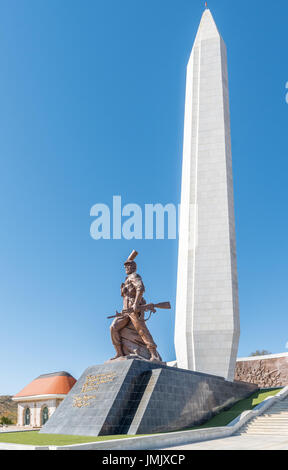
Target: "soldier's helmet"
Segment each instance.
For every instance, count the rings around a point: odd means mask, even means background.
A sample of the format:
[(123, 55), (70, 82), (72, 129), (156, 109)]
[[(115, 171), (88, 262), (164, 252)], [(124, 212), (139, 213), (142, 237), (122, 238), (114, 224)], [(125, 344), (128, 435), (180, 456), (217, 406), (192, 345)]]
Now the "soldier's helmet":
[(132, 252), (124, 263), (124, 266), (129, 265), (130, 265), (133, 270), (133, 272), (135, 272), (137, 268), (137, 266), (134, 260), (138, 254), (137, 251), (133, 250)]
[(137, 270), (137, 266), (135, 262), (136, 261), (130, 260), (128, 260), (124, 262), (124, 266), (130, 265), (134, 272)]

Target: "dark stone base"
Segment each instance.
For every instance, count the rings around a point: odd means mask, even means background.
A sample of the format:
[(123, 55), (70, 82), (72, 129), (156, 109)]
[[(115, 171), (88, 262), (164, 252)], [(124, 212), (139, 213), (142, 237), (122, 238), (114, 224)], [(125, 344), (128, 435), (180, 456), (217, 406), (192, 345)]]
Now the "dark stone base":
[(220, 377), (176, 368), (137, 359), (122, 361), (113, 361), (100, 365), (88, 367), (66, 397), (39, 433), (50, 433), (92, 436), (120, 434), (140, 434), (173, 431), (187, 428), (201, 424), (222, 410), (228, 408), (238, 401), (252, 394), (258, 388), (253, 384), (248, 384), (241, 382), (228, 382)]

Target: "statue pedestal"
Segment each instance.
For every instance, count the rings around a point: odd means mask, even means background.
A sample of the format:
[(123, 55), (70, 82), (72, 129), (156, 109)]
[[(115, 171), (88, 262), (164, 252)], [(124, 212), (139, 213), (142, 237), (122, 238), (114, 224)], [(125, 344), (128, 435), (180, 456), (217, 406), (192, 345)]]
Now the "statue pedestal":
[(146, 434), (180, 430), (201, 424), (223, 409), (231, 406), (239, 400), (245, 398), (257, 390), (257, 386), (240, 382), (229, 382), (220, 377), (176, 368), (144, 360), (134, 359), (110, 361), (104, 364), (92, 366), (86, 369), (69, 393), (39, 433), (48, 433), (93, 436), (120, 434)]

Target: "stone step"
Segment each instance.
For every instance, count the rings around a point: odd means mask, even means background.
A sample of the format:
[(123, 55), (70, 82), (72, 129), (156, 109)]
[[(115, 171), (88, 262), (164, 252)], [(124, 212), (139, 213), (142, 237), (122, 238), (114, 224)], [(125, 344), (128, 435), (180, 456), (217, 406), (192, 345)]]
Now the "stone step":
[(261, 426), (274, 426), (282, 427), (284, 428), (288, 426), (288, 422), (280, 422), (276, 421), (270, 422), (263, 421), (259, 422), (256, 422), (252, 424), (248, 425), (249, 426), (256, 426), (254, 425)]
[(252, 421), (251, 421), (248, 423), (255, 422), (276, 422), (283, 423), (287, 421), (288, 421), (288, 420), (287, 416), (286, 418), (267, 417), (266, 419), (261, 418), (257, 418)]
[(237, 436), (244, 435), (279, 435), (288, 436), (288, 398), (282, 401), (275, 404), (262, 415), (256, 417), (242, 427), (233, 435)]
[(257, 417), (257, 421), (268, 421), (266, 420), (273, 421), (288, 421), (288, 416), (280, 416), (274, 415), (270, 416), (264, 415), (266, 416), (262, 416), (258, 418)]
[(260, 416), (288, 416), (288, 412), (286, 410), (285, 412), (283, 411), (280, 412), (280, 411), (276, 412), (268, 412)]
[(274, 428), (272, 429), (277, 428), (285, 429), (287, 428), (286, 424), (285, 426), (281, 426), (277, 424), (273, 425), (267, 424), (256, 424), (256, 423), (252, 425), (248, 425), (242, 428), (244, 429), (261, 428), (269, 428), (267, 429)]
[(268, 418), (277, 417), (286, 417), (286, 418), (288, 417), (288, 413), (286, 412), (280, 412), (282, 413), (278, 412), (280, 413), (266, 413), (262, 415), (259, 416), (259, 418), (264, 417), (270, 417)]
[(274, 409), (276, 408), (272, 408), (268, 410), (267, 413), (278, 413), (282, 412), (284, 413), (288, 413), (288, 409), (286, 408), (280, 408)]
[(286, 415), (264, 415), (266, 416), (262, 416), (257, 419), (264, 420), (270, 420), (268, 421), (276, 420), (283, 421), (288, 420), (288, 416)]
[(267, 415), (272, 414), (270, 415), (275, 414), (282, 413), (287, 414), (288, 412), (288, 410), (269, 410), (264, 414), (269, 414)]
[(270, 411), (264, 412), (266, 413), (260, 416), (262, 416), (266, 415), (270, 416), (277, 415), (288, 415), (288, 411), (287, 410), (283, 411), (285, 410), (277, 410), (279, 411), (271, 410), (272, 411), (268, 410)]
[(267, 431), (266, 432), (256, 431), (257, 432), (253, 432), (245, 433), (247, 432), (240, 433), (236, 433), (232, 435), (235, 436), (244, 436), (257, 435), (261, 436), (261, 435), (280, 436), (288, 436), (288, 433), (278, 432), (277, 434), (275, 431), (275, 433)]
[(280, 404), (276, 404), (272, 406), (271, 406), (270, 410), (275, 410), (280, 409), (287, 410), (288, 408), (288, 404), (285, 404), (281, 403), (283, 404), (278, 403)]
[(255, 432), (270, 432), (274, 433), (274, 432), (278, 434), (285, 433), (283, 434), (288, 434), (288, 430), (287, 429), (267, 428), (254, 428), (250, 429), (244, 429), (238, 432), (248, 432), (246, 433)]
[(276, 410), (271, 411), (269, 410), (268, 412), (260, 416), (269, 415), (269, 416), (276, 415), (288, 415), (288, 411), (286, 410), (287, 411), (282, 410), (281, 412), (281, 410), (275, 411)]
[(286, 412), (288, 411), (288, 407), (287, 406), (283, 407), (285, 406), (281, 406), (275, 405), (273, 406), (266, 411), (271, 412), (279, 410), (278, 411), (280, 410), (281, 411), (286, 411)]
[(271, 410), (266, 410), (268, 411), (264, 413), (267, 414), (271, 414), (286, 413), (287, 415), (288, 411), (288, 410), (284, 409), (286, 410), (275, 410), (271, 408)]
[(265, 428), (254, 428), (252, 429), (246, 429), (242, 431), (241, 432), (241, 433), (244, 432), (248, 434), (253, 433), (267, 433), (283, 435), (288, 435), (288, 431), (286, 430), (279, 429)]
[(276, 425), (272, 426), (268, 425), (256, 425), (256, 424), (252, 426), (245, 426), (240, 430), (244, 429), (246, 430), (257, 429), (278, 429), (278, 430), (280, 429), (284, 431), (284, 430), (288, 430), (288, 427), (286, 426), (282, 426)]
[(280, 405), (273, 405), (269, 410), (269, 411), (272, 410), (280, 410), (287, 411), (288, 409), (288, 404), (287, 406), (285, 405), (286, 406)]
[(287, 426), (287, 424), (283, 426), (282, 424), (282, 426), (277, 423), (271, 424), (267, 423), (259, 424), (255, 423), (255, 424), (248, 425), (247, 428), (259, 427), (263, 428), (264, 427), (271, 428), (269, 427), (277, 428), (275, 427), (279, 428), (288, 429)]
[(251, 429), (242, 429), (244, 430), (240, 432), (244, 432), (277, 432), (279, 434), (281, 433), (288, 434), (288, 430), (281, 429), (263, 428), (255, 428)]
[(280, 413), (275, 413), (267, 414), (269, 413), (261, 415), (260, 417), (263, 417), (271, 419), (274, 417), (279, 418), (277, 417), (282, 418), (282, 417), (284, 418), (288, 418), (288, 414), (287, 412), (283, 413), (284, 412)]
[(288, 406), (288, 401), (287, 403), (286, 399), (284, 400), (275, 402), (272, 406), (274, 407), (281, 406)]
[(288, 435), (288, 420), (276, 420), (271, 418), (261, 419), (263, 417), (259, 417), (244, 425), (237, 433), (237, 435), (246, 434), (271, 434), (284, 435)]
[(286, 428), (285, 427), (287, 426), (288, 422), (284, 422), (274, 421), (273, 422), (261, 421), (262, 422), (257, 421), (246, 425), (250, 427), (253, 426), (278, 426)]
[(271, 435), (275, 435), (288, 436), (288, 433), (280, 432), (273, 432), (266, 430), (268, 431), (262, 431), (256, 430), (258, 431), (247, 432), (239, 433), (238, 435)]
[(274, 430), (286, 432), (287, 431), (288, 433), (288, 429), (287, 427), (283, 428), (279, 426), (251, 426), (253, 427), (248, 427), (244, 429), (248, 431), (249, 431), (257, 429), (266, 430)]
[(266, 422), (271, 423), (276, 423), (283, 424), (288, 423), (288, 419), (282, 419), (268, 418), (266, 419), (260, 419), (258, 420), (257, 418), (257, 421), (253, 421), (253, 423), (268, 423)]

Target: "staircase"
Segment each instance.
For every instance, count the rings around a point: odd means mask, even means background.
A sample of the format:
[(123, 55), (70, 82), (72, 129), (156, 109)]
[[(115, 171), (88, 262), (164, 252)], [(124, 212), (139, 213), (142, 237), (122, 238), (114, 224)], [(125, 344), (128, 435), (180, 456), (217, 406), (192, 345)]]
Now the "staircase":
[(246, 424), (236, 433), (233, 435), (283, 435), (288, 436), (288, 396), (287, 398), (277, 402), (268, 409), (264, 414), (257, 417), (253, 419)]

